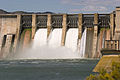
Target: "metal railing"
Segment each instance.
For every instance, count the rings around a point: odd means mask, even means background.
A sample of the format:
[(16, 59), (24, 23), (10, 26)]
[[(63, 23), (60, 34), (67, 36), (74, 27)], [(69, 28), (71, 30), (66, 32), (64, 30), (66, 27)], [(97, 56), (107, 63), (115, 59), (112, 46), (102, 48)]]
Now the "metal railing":
[(36, 17), (36, 22), (37, 28), (47, 28), (47, 15), (40, 15)]
[(105, 40), (105, 46), (104, 44), (105, 48), (104, 46), (105, 49), (116, 50), (120, 50), (120, 40)]
[(63, 16), (61, 15), (52, 15), (52, 19), (51, 17), (52, 21), (51, 19), (52, 24), (52, 28), (62, 28)]
[(32, 25), (32, 15), (23, 15), (21, 18), (21, 23), (22, 27), (31, 27)]

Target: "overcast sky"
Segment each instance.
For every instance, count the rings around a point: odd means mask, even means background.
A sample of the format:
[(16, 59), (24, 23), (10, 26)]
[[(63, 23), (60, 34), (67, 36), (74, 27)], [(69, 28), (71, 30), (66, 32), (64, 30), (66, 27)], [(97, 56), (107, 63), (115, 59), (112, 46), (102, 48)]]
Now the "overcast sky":
[(57, 13), (106, 13), (106, 12), (108, 13), (113, 11), (113, 9), (114, 11), (116, 6), (120, 6), (120, 0), (0, 0), (0, 8), (8, 11), (27, 11), (40, 12), (44, 12), (49, 11)]

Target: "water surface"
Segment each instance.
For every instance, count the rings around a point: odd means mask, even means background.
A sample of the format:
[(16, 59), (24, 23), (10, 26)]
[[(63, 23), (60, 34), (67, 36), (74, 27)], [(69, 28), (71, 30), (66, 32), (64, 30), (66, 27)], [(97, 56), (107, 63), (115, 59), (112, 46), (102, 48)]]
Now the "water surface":
[(77, 60), (71, 59), (72, 60), (68, 59), (70, 60), (0, 60), (0, 80), (85, 80), (86, 76), (87, 76), (91, 73), (92, 73), (93, 68), (94, 68), (98, 61), (99, 60), (83, 59), (75, 59)]

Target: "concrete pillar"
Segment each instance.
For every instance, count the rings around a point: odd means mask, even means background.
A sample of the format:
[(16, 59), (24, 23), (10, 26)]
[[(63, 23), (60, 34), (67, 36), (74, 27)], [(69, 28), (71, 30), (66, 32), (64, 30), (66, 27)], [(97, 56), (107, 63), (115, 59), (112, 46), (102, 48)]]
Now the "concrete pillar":
[(2, 47), (2, 43), (4, 35), (2, 33), (2, 18), (0, 18), (0, 55), (1, 53)]
[(62, 31), (62, 35), (61, 46), (64, 46), (65, 44), (66, 35), (67, 27), (67, 15), (65, 13), (63, 16), (63, 22), (62, 26), (63, 24)]
[(82, 35), (82, 14), (79, 14), (78, 17), (78, 39), (81, 39)]
[(115, 32), (115, 40), (120, 40), (120, 7), (116, 7), (116, 12), (115, 25), (116, 23)]
[(3, 53), (4, 51), (3, 55), (3, 59), (4, 58), (9, 55), (11, 47), (12, 40), (12, 36), (14, 35), (7, 35), (6, 41), (4, 49)]
[(33, 42), (36, 31), (37, 28), (36, 23), (36, 14), (32, 14), (32, 40)]
[(21, 15), (18, 14), (17, 17), (17, 26), (16, 30), (15, 39), (13, 47), (14, 49), (14, 54), (16, 52), (17, 48), (19, 45), (18, 46), (19, 42), (20, 35), (21, 25)]
[(96, 55), (97, 42), (97, 38), (98, 30), (98, 14), (96, 14), (98, 13), (94, 14), (94, 29), (93, 40), (93, 44), (92, 57), (95, 57)]
[(111, 38), (113, 41), (114, 31), (114, 14), (112, 12), (110, 15), (110, 26)]
[(117, 50), (119, 50), (119, 41), (117, 41)]
[(51, 14), (48, 14), (47, 21), (47, 39), (49, 37), (51, 30)]

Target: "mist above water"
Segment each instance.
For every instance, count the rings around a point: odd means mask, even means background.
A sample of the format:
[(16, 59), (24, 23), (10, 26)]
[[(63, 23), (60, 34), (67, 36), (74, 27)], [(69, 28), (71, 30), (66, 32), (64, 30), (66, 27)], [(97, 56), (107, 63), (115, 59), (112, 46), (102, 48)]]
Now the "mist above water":
[[(18, 54), (14, 56), (14, 59), (72, 59), (81, 58), (81, 56), (80, 52), (77, 52), (77, 45), (78, 33), (78, 29), (69, 29), (66, 36), (65, 46), (63, 46), (65, 47), (61, 46), (62, 30), (63, 29), (55, 29), (52, 31), (51, 32), (51, 33), (48, 39), (47, 38), (47, 29), (40, 29), (36, 32), (35, 36), (32, 46), (32, 48), (28, 49), (25, 50), (25, 51)], [(82, 53), (83, 55), (83, 52)]]
[(19, 54), (14, 57), (17, 59), (70, 59), (79, 58), (77, 54), (73, 53), (70, 49), (63, 47), (52, 48), (48, 46), (41, 46), (41, 47), (33, 49), (29, 49), (25, 51), (24, 52)]

